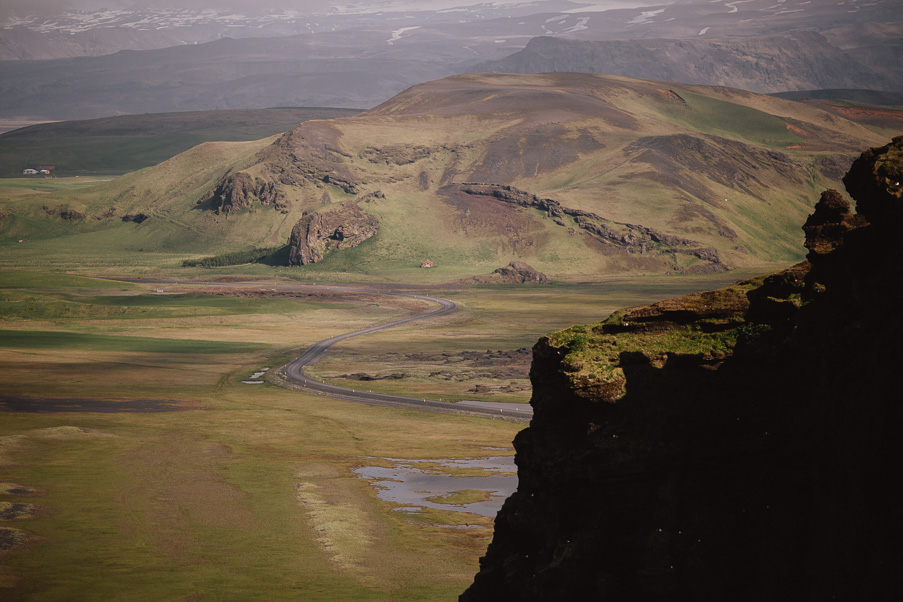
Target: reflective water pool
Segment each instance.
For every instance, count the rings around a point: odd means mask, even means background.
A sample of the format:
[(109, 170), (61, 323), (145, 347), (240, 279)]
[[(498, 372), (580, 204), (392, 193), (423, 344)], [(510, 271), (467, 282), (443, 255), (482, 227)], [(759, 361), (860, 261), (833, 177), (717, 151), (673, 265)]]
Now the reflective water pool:
[[(500, 456), (490, 458), (423, 460), (385, 459), (395, 465), (391, 468), (370, 466), (361, 467), (353, 470), (357, 475), (370, 481), (376, 488), (380, 499), (414, 509), (424, 507), (473, 513), (494, 518), (506, 498), (517, 488), (516, 469), (513, 456)], [(487, 500), (468, 503), (442, 503), (441, 498), (458, 492), (475, 490), (488, 492)], [(489, 473), (484, 476), (456, 476), (441, 473), (443, 467), (449, 469), (481, 469)]]

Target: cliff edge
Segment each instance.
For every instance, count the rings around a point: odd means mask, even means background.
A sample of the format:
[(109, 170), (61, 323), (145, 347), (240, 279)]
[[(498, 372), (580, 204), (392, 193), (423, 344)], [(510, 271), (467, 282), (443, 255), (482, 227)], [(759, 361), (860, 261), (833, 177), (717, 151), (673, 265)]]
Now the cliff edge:
[(901, 458), (898, 433), (903, 415), (896, 373), (899, 369), (901, 248), (898, 235), (903, 215), (903, 136), (888, 145), (863, 152), (843, 181), (857, 205), (856, 213), (838, 191), (826, 191), (805, 225), (807, 260), (778, 274), (743, 282), (722, 290), (696, 294), (618, 312), (602, 323), (568, 329), (541, 339), (533, 349), (533, 422), (514, 439), (520, 485), (497, 516), (494, 536), (473, 583), (460, 600), (759, 600), (898, 599), (903, 591), (899, 575), (903, 526), (893, 486)]

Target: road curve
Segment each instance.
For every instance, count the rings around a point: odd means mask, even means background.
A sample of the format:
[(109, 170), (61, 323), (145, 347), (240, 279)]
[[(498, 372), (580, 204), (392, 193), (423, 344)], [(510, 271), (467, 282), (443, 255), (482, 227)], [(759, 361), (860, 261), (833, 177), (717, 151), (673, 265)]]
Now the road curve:
[(375, 291), (370, 289), (347, 289), (343, 287), (321, 287), (338, 289), (347, 292), (364, 292), (412, 298), (439, 304), (438, 309), (322, 340), (314, 344), (301, 355), (276, 371), (274, 382), (278, 384), (340, 399), (378, 405), (408, 407), (432, 411), (461, 414), (474, 414), (528, 423), (532, 415), (532, 407), (527, 404), (495, 404), (491, 407), (481, 406), (476, 402), (463, 402), (453, 403), (427, 399), (377, 393), (332, 385), (313, 379), (304, 373), (304, 368), (318, 362), (334, 344), (347, 339), (387, 329), (411, 322), (450, 313), (458, 307), (454, 302), (434, 297), (405, 293)]
[[(289, 388), (307, 391), (340, 399), (378, 405), (414, 408), (437, 412), (486, 416), (519, 422), (529, 422), (534, 409), (528, 404), (507, 404), (464, 401), (453, 403), (434, 400), (376, 393), (331, 385), (313, 379), (305, 375), (304, 368), (317, 362), (332, 345), (346, 339), (375, 332), (415, 321), (450, 313), (458, 307), (451, 301), (435, 297), (365, 288), (361, 289), (330, 285), (298, 285), (266, 284), (269, 288), (282, 290), (304, 288), (320, 291), (327, 289), (347, 293), (364, 293), (404, 297), (428, 301), (440, 305), (438, 309), (319, 341), (306, 350), (303, 354), (270, 374), (269, 380), (275, 384)], [(220, 286), (224, 287), (251, 284), (247, 282), (230, 282), (188, 281), (161, 279), (99, 278), (128, 282), (193, 285)]]

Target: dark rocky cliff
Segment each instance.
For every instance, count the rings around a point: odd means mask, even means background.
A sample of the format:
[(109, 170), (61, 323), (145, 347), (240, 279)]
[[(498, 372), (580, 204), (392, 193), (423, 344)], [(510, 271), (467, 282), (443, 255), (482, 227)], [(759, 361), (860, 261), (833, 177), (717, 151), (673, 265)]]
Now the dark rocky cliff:
[(376, 235), (379, 230), (379, 221), (373, 216), (362, 211), (355, 202), (347, 202), (332, 210), (323, 212), (311, 211), (306, 212), (293, 228), (289, 242), (289, 265), (296, 266), (306, 265), (320, 261), (331, 251), (352, 248)]
[(903, 136), (883, 148), (868, 150), (856, 161), (843, 182), (858, 206), (855, 214), (838, 191), (826, 191), (805, 225), (808, 260), (783, 272), (713, 291), (620, 311), (602, 323), (552, 334), (535, 345), (532, 370), (534, 419), (515, 439), (520, 485), (497, 516), (494, 539), (464, 600), (898, 600), (903, 592), (899, 573), (903, 527), (895, 493), (901, 457), (899, 371), (901, 250), (898, 231), (903, 217)]

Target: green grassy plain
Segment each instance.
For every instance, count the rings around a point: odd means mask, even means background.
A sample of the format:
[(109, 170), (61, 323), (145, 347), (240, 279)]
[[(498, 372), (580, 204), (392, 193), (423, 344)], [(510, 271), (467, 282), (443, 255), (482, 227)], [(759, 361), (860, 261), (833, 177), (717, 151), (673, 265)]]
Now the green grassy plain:
[[(21, 313), (8, 298), (0, 302), (0, 388), (4, 395), (42, 399), (50, 411), (56, 398), (91, 397), (114, 407), (125, 399), (162, 399), (180, 402), (181, 411), (151, 413), (64, 412), (28, 413), (4, 411), (0, 435), (0, 482), (13, 485), (0, 501), (37, 505), (38, 513), (28, 520), (0, 521), (0, 528), (26, 532), (29, 544), (1, 553), (0, 590), (15, 599), (179, 599), (199, 596), (220, 599), (453, 599), (467, 584), (491, 532), (491, 521), (472, 516), (473, 529), (461, 530), (454, 512), (432, 511), (429, 522), (396, 513), (349, 469), (377, 458), (436, 458), (497, 456), (521, 426), (505, 422), (371, 407), (331, 400), (265, 385), (249, 386), (240, 382), (262, 367), (275, 367), (301, 347), (330, 334), (392, 319), (407, 312), (402, 305), (250, 298), (193, 292), (161, 294), (151, 287), (48, 274), (4, 272), (0, 278), (3, 294), (27, 296), (30, 306), (83, 306), (76, 314)], [(126, 309), (124, 314), (108, 315), (110, 307)]]
[(204, 142), (215, 141), (246, 141), (259, 139), (286, 131), (308, 119), (328, 119), (354, 115), (360, 111), (345, 109), (310, 108), (272, 108), (262, 109), (201, 111), (119, 116), (107, 118), (40, 124), (0, 134), (0, 177), (21, 176), (23, 169), (44, 165), (55, 165), (58, 175), (119, 175), (157, 164)]
[[(492, 533), (492, 520), (455, 511), (455, 505), (484, 498), (479, 490), (463, 490), (440, 501), (450, 509), (397, 512), (350, 469), (364, 465), (392, 465), (393, 459), (479, 458), (512, 453), (510, 442), (522, 425), (495, 420), (361, 405), (243, 381), (261, 368), (276, 368), (315, 340), (397, 318), (425, 306), (410, 300), (374, 295), (286, 295), (281, 287), (293, 282), (272, 273), (268, 280), (249, 286), (241, 273), (184, 269), (172, 273), (215, 273), (221, 284), (134, 284), (36, 270), (0, 272), (0, 390), (6, 396), (28, 396), (46, 405), (47, 412), (0, 411), (0, 502), (37, 506), (34, 515), (0, 522), (2, 533), (15, 533), (25, 543), (0, 553), (0, 593), (9, 600), (86, 600), (165, 599), (452, 600), (469, 584)], [(451, 315), (343, 343), (323, 366), (370, 370), (401, 354), (528, 348), (539, 335), (577, 322), (598, 320), (617, 307), (719, 284), (723, 277), (638, 278), (589, 285), (434, 287), (428, 293), (456, 300), (461, 309)], [(393, 383), (401, 390), (454, 399), (461, 383), (428, 377)], [(174, 411), (146, 413), (100, 411), (131, 399), (165, 400)], [(93, 411), (52, 411), (57, 399), (96, 399)], [(488, 400), (526, 401), (527, 393), (484, 396)], [(456, 473), (436, 462), (435, 472)], [(249, 289), (271, 296), (248, 297)]]

